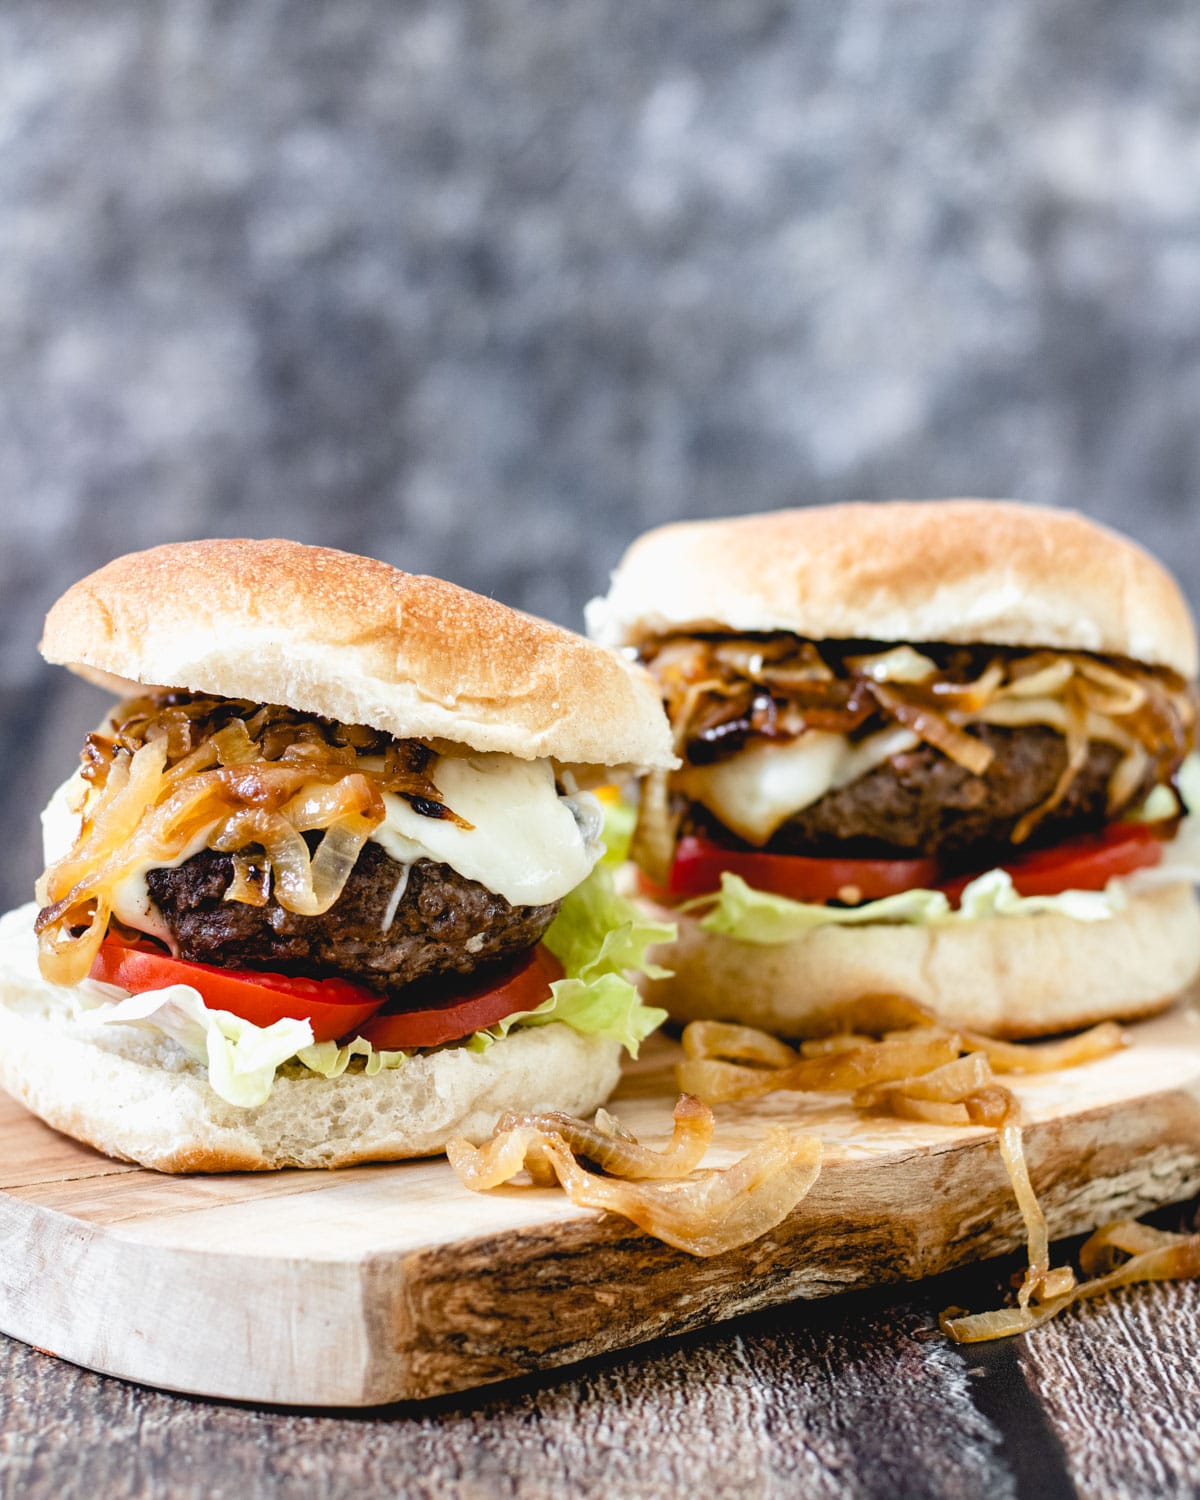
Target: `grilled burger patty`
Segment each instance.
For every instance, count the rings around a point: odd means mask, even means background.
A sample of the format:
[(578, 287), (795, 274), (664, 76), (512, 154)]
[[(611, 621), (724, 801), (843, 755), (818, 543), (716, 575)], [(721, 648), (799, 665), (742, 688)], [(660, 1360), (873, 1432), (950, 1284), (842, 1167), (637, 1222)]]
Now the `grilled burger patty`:
[[(1053, 730), (1038, 726), (1011, 729), (979, 725), (970, 732), (991, 747), (995, 757), (984, 776), (976, 776), (928, 745), (897, 755), (845, 787), (830, 792), (783, 824), (764, 848), (767, 852), (832, 856), (924, 856), (969, 865), (980, 862), (969, 856), (986, 855), (1011, 844), (1011, 835), (1021, 816), (1050, 796), (1066, 763), (1065, 740)], [(1152, 769), (1121, 809), (1107, 807), (1108, 780), (1121, 756), (1112, 745), (1092, 741), (1085, 764), (1073, 780), (1061, 803), (1038, 822), (1024, 848), (1049, 845), (1075, 834), (1098, 828), (1147, 796), (1156, 781)], [(691, 809), (693, 826), (724, 843), (748, 848), (701, 807)]]
[(387, 993), (438, 975), (467, 974), (533, 949), (557, 914), (561, 902), (516, 908), (481, 884), (459, 875), (449, 866), (422, 858), (410, 868), (407, 884), (386, 932), (382, 925), (403, 870), (377, 843), (365, 844), (338, 900), (323, 916), (301, 916), (283, 909), (273, 898), (261, 907), (222, 899), (233, 879), (232, 856), (205, 850), (177, 867), (149, 870), (147, 888), (177, 942), (180, 958), (224, 967), (265, 969), (346, 978)]

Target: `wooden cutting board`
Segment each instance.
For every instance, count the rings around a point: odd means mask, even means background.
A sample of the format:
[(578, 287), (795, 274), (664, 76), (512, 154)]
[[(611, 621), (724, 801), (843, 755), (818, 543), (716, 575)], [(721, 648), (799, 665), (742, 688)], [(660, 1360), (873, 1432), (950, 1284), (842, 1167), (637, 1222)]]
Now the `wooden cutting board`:
[[(782, 1095), (720, 1108), (710, 1165), (730, 1162), (759, 1139), (765, 1122), (787, 1121), (814, 1128), (826, 1143), (825, 1165), (816, 1187), (780, 1229), (738, 1252), (696, 1260), (644, 1236), (622, 1220), (574, 1208), (558, 1191), (511, 1187), (481, 1196), (463, 1190), (443, 1160), (342, 1170), (178, 1179), (115, 1162), (57, 1134), (0, 1094), (0, 1330), (74, 1362), (150, 1385), (211, 1396), (284, 1404), (358, 1406), (441, 1394), (564, 1364), (785, 1301), (920, 1277), (1017, 1247), (1021, 1226), (991, 1131), (865, 1118), (842, 1101)], [(1200, 1192), (1200, 1016), (1184, 1007), (1131, 1029), (1130, 1049), (1075, 1071), (1018, 1082), (1031, 1170), (1055, 1235), (1074, 1233)], [(640, 1137), (656, 1145), (669, 1134), (676, 1044), (660, 1038), (628, 1072), (611, 1108)]]

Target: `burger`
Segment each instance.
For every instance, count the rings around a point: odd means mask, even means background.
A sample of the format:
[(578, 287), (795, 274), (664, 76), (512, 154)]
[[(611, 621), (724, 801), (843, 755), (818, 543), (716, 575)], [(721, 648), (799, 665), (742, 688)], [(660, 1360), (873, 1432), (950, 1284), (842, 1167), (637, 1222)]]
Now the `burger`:
[(80, 764), (43, 815), (48, 858), (34, 904), (0, 918), (0, 1084), (51, 1125), (112, 1155), (171, 1172), (327, 1166), (435, 1153), (454, 1135), (483, 1140), (505, 1110), (593, 1110), (615, 1086), (622, 1046), (632, 1051), (660, 1019), (627, 979), (663, 932), (615, 895), (603, 866), (603, 809), (589, 786), (675, 761), (655, 686), (641, 670), (583, 638), (437, 579), (407, 574), (378, 561), (285, 541), (213, 540), (165, 546), (119, 558), (69, 589), (48, 613), (42, 653), (116, 693), (119, 700), (84, 744)]
[(900, 993), (933, 1009), (946, 1023), (1022, 1038), (1160, 1010), (1195, 978), (1200, 962), (1200, 920), (1191, 883), (1200, 873), (1187, 787), (1195, 785), (1196, 633), (1186, 602), (1168, 571), (1130, 541), (1073, 513), (1004, 502), (954, 501), (839, 505), (664, 527), (638, 539), (618, 566), (609, 595), (588, 608), (592, 636), (637, 657), (657, 679), (682, 765), (654, 771), (643, 786), (632, 852), (647, 910), (679, 921), (669, 977), (648, 982), (645, 993), (677, 1017), (740, 1020), (797, 1036), (825, 1026), (839, 1005), (867, 995)]

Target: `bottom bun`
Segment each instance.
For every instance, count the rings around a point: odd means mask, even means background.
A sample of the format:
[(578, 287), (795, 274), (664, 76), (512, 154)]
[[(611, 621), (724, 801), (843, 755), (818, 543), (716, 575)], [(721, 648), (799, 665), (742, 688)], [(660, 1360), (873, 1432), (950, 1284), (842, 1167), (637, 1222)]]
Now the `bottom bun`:
[(779, 946), (752, 945), (705, 931), (696, 918), (654, 907), (654, 915), (679, 923), (679, 941), (653, 955), (675, 971), (670, 979), (647, 982), (646, 1000), (666, 1008), (676, 1020), (715, 1019), (751, 1024), (782, 1035), (799, 1037), (822, 1029), (822, 1019), (837, 1005), (869, 994), (900, 993), (929, 1006), (943, 1023), (1009, 1038), (1032, 1037), (1070, 1030), (1108, 1019), (1131, 1019), (1165, 1009), (1196, 977), (1200, 967), (1200, 910), (1190, 884), (1172, 884), (1131, 894), (1127, 906), (1111, 918), (1089, 923), (1057, 914), (991, 918), (938, 925), (825, 926)]
[(458, 1046), (412, 1058), (398, 1068), (369, 1076), (357, 1070), (329, 1080), (292, 1066), (280, 1072), (265, 1103), (247, 1110), (227, 1103), (209, 1085), (205, 1070), (162, 1033), (125, 1025), (85, 1029), (66, 989), (27, 981), (18, 987), (6, 978), (0, 985), (0, 1085), (50, 1125), (112, 1156), (166, 1172), (258, 1171), (288, 1167), (323, 1168), (436, 1154), (455, 1135), (482, 1142), (505, 1111), (564, 1110), (574, 1114), (590, 1113), (608, 1098), (619, 1077), (619, 1043), (582, 1035), (561, 1024), (520, 1029), (479, 1054)]

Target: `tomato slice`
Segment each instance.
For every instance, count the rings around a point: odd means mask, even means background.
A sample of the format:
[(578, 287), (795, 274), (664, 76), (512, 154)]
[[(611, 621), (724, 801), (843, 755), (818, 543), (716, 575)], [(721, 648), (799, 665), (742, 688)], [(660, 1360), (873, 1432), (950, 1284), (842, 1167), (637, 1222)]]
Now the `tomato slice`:
[(131, 945), (112, 932), (108, 933), (91, 968), (90, 978), (113, 984), (135, 994), (179, 984), (192, 985), (210, 1008), (227, 1011), (262, 1027), (286, 1017), (311, 1021), (315, 1041), (334, 1040), (357, 1032), (384, 1002), (385, 997), (363, 987), (341, 979), (313, 979), (270, 972), (230, 969), (178, 959), (148, 946)]
[(804, 902), (826, 903), (837, 899), (854, 905), (937, 882), (938, 866), (932, 859), (873, 859), (827, 858), (727, 850), (709, 839), (686, 835), (679, 842), (665, 893), (644, 883), (649, 894), (663, 896), (670, 900), (704, 895), (719, 891), (721, 873), (728, 871), (741, 877), (752, 888)]
[[(966, 885), (983, 871), (943, 880), (937, 862), (930, 859), (850, 859), (768, 854), (728, 850), (707, 839), (690, 836), (680, 839), (667, 887), (659, 887), (640, 875), (642, 892), (665, 903), (717, 892), (722, 872), (736, 873), (754, 889), (806, 902), (859, 904), (915, 888), (941, 889), (957, 904)], [(999, 867), (1011, 874), (1017, 892), (1023, 896), (1056, 895), (1068, 889), (1102, 890), (1110, 879), (1161, 862), (1165, 834), (1154, 825), (1118, 823), (1095, 835), (1081, 837), (1050, 848), (1016, 856)]]
[[(1111, 878), (1159, 864), (1163, 856), (1164, 836), (1153, 824), (1116, 823), (1106, 828), (1100, 834), (1080, 837), (1046, 849), (1032, 851), (1005, 862), (1001, 867), (1011, 875), (1015, 890), (1022, 896), (1055, 895), (1067, 890), (1102, 890)], [(964, 887), (977, 875), (966, 875), (940, 885), (957, 905)]]
[(498, 981), (494, 979), (430, 1008), (378, 1015), (358, 1031), (375, 1048), (404, 1050), (432, 1046), (466, 1037), (518, 1011), (531, 1010), (549, 998), (551, 983), (563, 977), (563, 968), (547, 949), (539, 944), (530, 958)]

